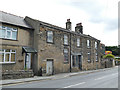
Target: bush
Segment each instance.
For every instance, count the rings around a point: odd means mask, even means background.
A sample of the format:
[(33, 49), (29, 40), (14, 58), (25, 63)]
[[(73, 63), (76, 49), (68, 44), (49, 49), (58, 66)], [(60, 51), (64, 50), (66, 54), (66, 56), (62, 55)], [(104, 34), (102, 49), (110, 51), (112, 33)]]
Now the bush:
[(108, 54), (103, 57), (104, 58), (106, 59), (115, 58), (114, 55), (110, 54)]

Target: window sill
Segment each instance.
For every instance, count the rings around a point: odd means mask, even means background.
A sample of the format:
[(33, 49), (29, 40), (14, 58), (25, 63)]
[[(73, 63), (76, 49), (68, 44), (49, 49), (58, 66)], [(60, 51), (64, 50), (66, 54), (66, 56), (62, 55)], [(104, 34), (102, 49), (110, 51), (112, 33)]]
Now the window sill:
[(69, 64), (69, 62), (68, 61), (64, 61), (64, 64)]
[(83, 48), (81, 46), (77, 46), (77, 48)]
[(46, 42), (49, 44), (54, 44), (54, 42)]
[(98, 62), (98, 60), (95, 61)]
[(64, 46), (70, 46), (68, 44), (64, 44)]
[(87, 47), (87, 49), (90, 49), (92, 47)]
[(1, 38), (0, 39), (6, 40), (15, 41), (19, 41), (17, 40), (11, 39)]
[(91, 61), (89, 60), (86, 62), (91, 63)]
[(0, 62), (0, 64), (15, 64), (17, 62)]

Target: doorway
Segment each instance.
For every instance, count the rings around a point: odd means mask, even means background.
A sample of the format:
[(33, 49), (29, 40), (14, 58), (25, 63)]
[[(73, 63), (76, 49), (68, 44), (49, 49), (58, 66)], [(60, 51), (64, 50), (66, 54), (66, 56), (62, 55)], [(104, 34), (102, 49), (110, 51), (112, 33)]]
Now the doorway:
[(78, 55), (78, 65), (80, 70), (82, 70), (82, 64), (81, 55)]
[(25, 63), (24, 68), (27, 69), (31, 69), (31, 53), (26, 53), (25, 56)]
[(46, 74), (49, 75), (53, 75), (54, 70), (53, 59), (47, 59), (46, 66)]

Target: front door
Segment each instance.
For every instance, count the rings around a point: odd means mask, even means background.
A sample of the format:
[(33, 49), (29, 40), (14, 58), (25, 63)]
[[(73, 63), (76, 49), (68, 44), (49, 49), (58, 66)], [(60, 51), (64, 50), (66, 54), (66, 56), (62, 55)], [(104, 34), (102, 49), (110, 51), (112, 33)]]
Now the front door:
[(31, 67), (31, 53), (26, 53), (26, 54), (25, 67), (26, 69), (30, 69)]
[(52, 75), (53, 73), (53, 59), (47, 59), (46, 66), (46, 74), (48, 75)]
[(78, 55), (78, 65), (80, 70), (82, 70), (82, 64), (81, 55)]

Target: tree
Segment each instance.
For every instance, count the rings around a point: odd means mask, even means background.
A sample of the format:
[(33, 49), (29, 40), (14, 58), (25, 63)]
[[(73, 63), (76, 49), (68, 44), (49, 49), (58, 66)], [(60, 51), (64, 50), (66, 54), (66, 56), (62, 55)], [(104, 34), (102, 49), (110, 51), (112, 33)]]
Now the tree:
[(120, 55), (120, 47), (114, 46), (107, 46), (105, 47), (106, 51), (112, 51), (112, 54), (116, 56)]
[(115, 58), (114, 55), (110, 54), (106, 54), (108, 55), (103, 55), (105, 56), (102, 58), (107, 59)]

